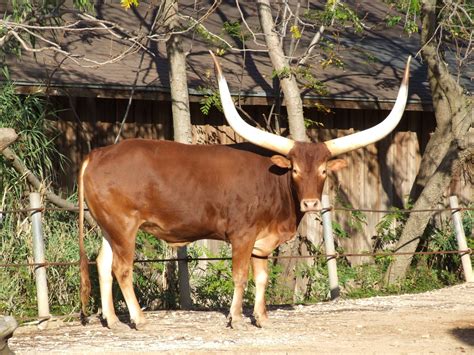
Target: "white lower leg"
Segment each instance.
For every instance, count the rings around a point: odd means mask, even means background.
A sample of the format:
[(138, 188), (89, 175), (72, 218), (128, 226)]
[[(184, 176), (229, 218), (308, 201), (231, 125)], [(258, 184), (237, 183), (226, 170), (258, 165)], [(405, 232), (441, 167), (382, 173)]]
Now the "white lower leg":
[(235, 282), (234, 280), (234, 289), (232, 302), (230, 310), (230, 318), (235, 321), (235, 320), (239, 321), (238, 320), (242, 319), (242, 311), (243, 297), (246, 284), (246, 282)]
[(252, 264), (256, 291), (255, 292), (255, 296), (254, 315), (261, 320), (266, 320), (267, 318), (266, 310), (265, 293), (266, 288), (268, 281), (268, 262), (266, 259), (262, 259), (252, 258)]
[(146, 322), (145, 318), (137, 300), (135, 293), (133, 289), (133, 278), (132, 276), (133, 270), (128, 270), (126, 275), (122, 277), (118, 277), (120, 285), (121, 290), (129, 310), (130, 318), (136, 325), (143, 324)]
[(112, 270), (113, 252), (110, 243), (104, 236), (101, 249), (97, 258), (97, 265), (99, 276), (100, 292), (103, 317), (109, 322), (115, 322), (118, 320), (116, 316), (113, 303), (112, 290), (112, 285), (113, 281)]

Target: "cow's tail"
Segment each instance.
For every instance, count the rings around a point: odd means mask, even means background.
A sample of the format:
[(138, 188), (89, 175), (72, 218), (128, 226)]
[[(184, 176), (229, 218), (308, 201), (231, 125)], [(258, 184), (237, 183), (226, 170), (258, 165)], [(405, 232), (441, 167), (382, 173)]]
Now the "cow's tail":
[(88, 164), (88, 158), (83, 163), (78, 178), (78, 187), (79, 221), (79, 239), (80, 261), (80, 294), (82, 307), (81, 314), (81, 319), (84, 324), (88, 314), (87, 309), (91, 290), (91, 286), (89, 272), (89, 264), (87, 255), (84, 246), (84, 184), (83, 179), (85, 170)]

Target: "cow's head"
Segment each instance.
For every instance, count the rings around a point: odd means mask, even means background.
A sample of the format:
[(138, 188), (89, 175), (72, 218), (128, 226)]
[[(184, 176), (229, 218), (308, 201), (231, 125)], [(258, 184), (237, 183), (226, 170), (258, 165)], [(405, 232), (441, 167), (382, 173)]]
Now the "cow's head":
[(334, 159), (330, 160), (331, 155), (324, 143), (309, 143), (295, 142), (294, 146), (286, 156), (280, 155), (275, 155), (271, 157), (272, 162), (279, 167), (291, 170), (291, 174), (293, 185), (300, 203), (300, 210), (303, 212), (312, 211), (321, 209), (321, 205), (320, 201), (325, 181), (329, 172), (338, 170), (346, 166), (345, 160), (341, 159)]
[(236, 109), (220, 66), (212, 52), (211, 52), (215, 65), (222, 105), (226, 119), (232, 128), (245, 139), (255, 144), (279, 153), (271, 158), (272, 162), (279, 167), (291, 170), (293, 185), (296, 191), (302, 213), (321, 209), (320, 200), (324, 185), (328, 172), (337, 170), (346, 166), (346, 162), (342, 159), (331, 159), (336, 156), (371, 144), (385, 137), (397, 126), (403, 114), (408, 96), (409, 66), (411, 57), (409, 57), (396, 101), (391, 112), (382, 122), (371, 128), (346, 136), (334, 139), (321, 143), (311, 143), (299, 142), (261, 130), (249, 125), (241, 118)]

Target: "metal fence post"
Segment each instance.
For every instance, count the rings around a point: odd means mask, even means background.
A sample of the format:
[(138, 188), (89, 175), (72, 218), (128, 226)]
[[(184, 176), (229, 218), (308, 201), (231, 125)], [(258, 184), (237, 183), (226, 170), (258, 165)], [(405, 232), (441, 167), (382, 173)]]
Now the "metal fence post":
[[(35, 269), (35, 273), (37, 293), (38, 314), (39, 318), (50, 317), (48, 298), (48, 291), (46, 269), (44, 266), (37, 266)], [(42, 227), (42, 215), (40, 211), (31, 211), (30, 217), (32, 224), (33, 243), (34, 263), (45, 263), (43, 234)], [(41, 197), (39, 193), (33, 192), (29, 194), (30, 204), (30, 208), (34, 209), (41, 207)]]
[[(323, 231), (325, 248), (326, 254), (335, 254), (334, 237), (333, 238), (332, 223), (329, 196), (322, 194), (322, 206), (323, 210), (321, 211), (323, 224)], [(335, 299), (339, 297), (340, 293), (338, 282), (336, 258), (335, 256), (328, 256), (327, 259), (328, 271), (329, 279), (330, 293), (331, 299)]]
[[(178, 273), (179, 295), (180, 305), (181, 309), (191, 309), (192, 303), (190, 293), (189, 273), (188, 266), (188, 260), (178, 260)], [(179, 247), (177, 253), (178, 259), (187, 259), (187, 247)]]
[[(458, 200), (457, 196), (450, 196), (449, 200), (450, 202), (450, 207), (453, 209), (457, 209), (452, 211), (452, 217), (458, 246), (458, 250), (467, 250), (468, 248), (464, 231), (462, 223), (461, 215), (458, 209), (459, 207)], [(462, 254), (461, 258), (464, 274), (466, 282), (474, 282), (474, 279), (472, 269), (471, 259), (469, 254)]]

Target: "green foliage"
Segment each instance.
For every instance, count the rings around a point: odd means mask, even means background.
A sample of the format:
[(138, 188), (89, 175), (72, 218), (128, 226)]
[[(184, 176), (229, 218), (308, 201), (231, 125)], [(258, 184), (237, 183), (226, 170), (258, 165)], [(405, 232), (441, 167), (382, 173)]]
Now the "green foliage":
[(399, 15), (387, 15), (387, 16), (385, 19), (385, 20), (387, 27), (394, 27), (400, 23), (402, 19), (403, 18)]
[(214, 107), (220, 111), (221, 112), (223, 112), (223, 110), (219, 92), (215, 90), (211, 90), (200, 87), (197, 90), (203, 94), (203, 98), (200, 101), (201, 106), (200, 107), (201, 112), (205, 115), (208, 115), (212, 108)]
[(210, 32), (204, 25), (200, 24), (195, 26), (195, 30), (196, 34), (210, 46), (217, 47), (217, 51), (218, 55), (223, 55), (229, 48), (229, 44), (224, 40), (224, 36), (226, 35), (238, 41), (240, 46), (244, 47), (246, 41), (250, 38), (250, 34), (245, 31), (242, 27), (239, 21), (232, 22), (226, 21), (223, 25), (222, 31), (218, 36)]
[(387, 27), (393, 27), (401, 23), (403, 17), (403, 27), (405, 32), (410, 35), (418, 32), (418, 27), (417, 20), (420, 16), (421, 4), (421, 0), (385, 0), (387, 3), (396, 8), (396, 10), (406, 15), (402, 17), (400, 14), (394, 15), (387, 15), (385, 20)]
[(311, 119), (305, 118), (304, 119), (304, 124), (306, 129), (312, 128), (323, 127), (324, 127), (324, 124), (321, 122), (316, 121)]
[[(191, 274), (192, 292), (195, 304), (200, 307), (218, 308), (229, 307), (231, 303), (234, 289), (232, 274), (232, 260), (220, 260), (218, 261), (210, 261), (203, 264), (196, 262), (190, 266)], [(287, 303), (292, 301), (292, 292), (279, 282), (279, 278), (282, 271), (281, 266), (269, 261), (269, 280), (266, 291), (266, 297), (273, 303)], [(226, 245), (221, 248), (217, 254), (212, 253), (204, 248), (200, 248), (193, 246), (188, 250), (193, 257), (228, 258), (231, 253), (230, 246)], [(255, 287), (252, 271), (250, 267), (247, 287), (244, 294), (244, 305), (254, 305)]]
[[(152, 263), (134, 263), (134, 286), (137, 297), (140, 301), (140, 304), (148, 310), (167, 309), (177, 309), (178, 301), (177, 284), (170, 287), (164, 287), (164, 280), (167, 264), (163, 262), (154, 262)], [(148, 260), (164, 258), (169, 258), (171, 255), (171, 250), (166, 243), (139, 229), (136, 239), (136, 254), (135, 258), (141, 260)], [(121, 292), (117, 292), (117, 300), (122, 297)]]
[[(51, 123), (47, 118), (52, 118), (54, 114), (46, 100), (34, 95), (21, 96), (16, 94), (14, 85), (9, 81), (8, 71), (4, 68), (4, 75), (7, 80), (0, 88), (0, 127), (9, 127), (15, 129), (20, 138), (11, 146), (30, 170), (31, 170), (39, 177), (50, 181), (54, 181), (56, 174), (56, 168), (61, 168), (65, 160), (63, 155), (58, 152), (54, 145), (54, 141), (56, 134)], [(3, 191), (10, 188), (15, 190), (16, 196), (20, 196), (22, 188), (18, 183), (25, 180), (3, 160), (0, 163), (0, 167), (2, 174), (0, 185)], [(59, 166), (55, 165), (56, 162)]]
[(342, 58), (339, 54), (339, 52), (334, 42), (328, 39), (324, 39), (320, 41), (320, 45), (323, 50), (325, 54), (325, 58), (321, 62), (321, 67), (324, 69), (329, 66), (333, 66), (340, 69), (344, 69), (344, 63)]
[[(425, 249), (435, 251), (457, 250), (458, 247), (454, 229), (452, 223), (451, 218), (448, 218), (440, 221), (440, 226), (430, 226), (425, 234), (424, 239)], [(451, 278), (453, 274), (460, 278), (462, 277), (462, 272), (460, 266), (461, 263), (459, 254), (442, 254), (438, 255), (432, 255), (426, 258), (427, 265), (438, 273), (438, 276), (442, 278), (446, 277)], [(462, 212), (462, 223), (465, 235), (467, 240), (468, 248), (473, 248), (474, 244), (473, 232), (474, 218), (474, 212), (467, 210)]]
[[(93, 1), (89, 0), (73, 0), (73, 4), (75, 8), (81, 11), (87, 12), (91, 12), (93, 9), (94, 4)], [(136, 5), (137, 6), (138, 6), (138, 2), (139, 1), (135, 0), (137, 2)]]
[[(364, 226), (367, 225), (367, 216), (363, 212), (356, 210), (348, 211), (348, 217), (345, 222), (347, 227), (342, 226), (340, 223), (335, 220), (332, 221), (332, 225), (335, 235), (341, 238), (346, 238), (350, 237), (352, 233), (357, 232), (361, 232), (364, 230)], [(351, 209), (353, 208), (352, 204), (348, 200), (344, 198), (340, 191), (336, 195), (335, 200), (336, 206)]]
[(348, 27), (352, 27), (355, 32), (359, 33), (363, 31), (364, 27), (363, 23), (355, 11), (351, 9), (348, 5), (342, 2), (336, 2), (335, 0), (331, 0), (326, 3), (324, 10), (320, 10), (308, 9), (304, 11), (302, 17), (309, 21), (315, 22), (320, 25), (331, 26), (331, 23), (333, 26)]
[(321, 96), (325, 96), (329, 95), (329, 91), (324, 83), (314, 77), (313, 73), (311, 72), (310, 68), (306, 67), (299, 67), (295, 70), (295, 74), (298, 80), (303, 84), (304, 88), (308, 89), (312, 91), (316, 94)]
[(195, 28), (196, 34), (207, 43), (214, 46), (221, 47), (223, 46), (226, 47), (226, 45), (222, 43), (222, 41), (217, 37), (207, 30), (207, 28), (201, 24), (198, 24)]
[[(194, 284), (193, 291), (196, 303), (202, 306), (214, 308), (224, 307), (230, 305), (233, 293), (233, 286), (231, 260), (209, 261), (205, 268), (197, 267), (191, 275)], [(224, 258), (229, 256), (230, 252), (228, 247), (224, 247), (216, 254), (207, 253), (207, 257), (220, 257)], [(248, 298), (248, 291), (247, 291), (244, 298), (246, 301)]]
[(364, 27), (363, 23), (358, 16), (355, 11), (354, 11), (346, 4), (342, 2), (338, 2), (338, 4), (335, 9), (334, 14), (333, 14), (336, 21), (340, 23), (340, 25), (345, 26), (352, 26), (355, 32), (359, 33), (363, 31)]
[(232, 22), (225, 21), (223, 25), (223, 28), (226, 33), (231, 37), (233, 38), (240, 39), (242, 35), (242, 30), (241, 25), (238, 21)]
[(302, 84), (305, 89), (308, 89), (316, 94), (316, 95), (325, 96), (329, 95), (326, 85), (315, 77), (311, 71), (311, 68), (307, 67), (297, 67), (295, 68), (285, 67), (280, 70), (272, 70), (272, 79), (277, 78), (281, 80), (288, 78), (292, 75), (294, 75), (298, 81)]
[(231, 22), (226, 21), (223, 25), (223, 29), (226, 34), (233, 38), (242, 42), (242, 44), (250, 38), (250, 34), (245, 31), (242, 27), (240, 22), (239, 21)]
[[(404, 224), (408, 218), (409, 214), (399, 211), (401, 210), (393, 206), (391, 209), (393, 212), (388, 213), (384, 215), (376, 226), (376, 231), (377, 233), (375, 242), (376, 248), (383, 249), (397, 241), (400, 237)], [(411, 208), (411, 205), (408, 205), (407, 208)]]
[(278, 69), (273, 69), (272, 72), (272, 79), (277, 78), (280, 80), (291, 77), (292, 71), (290, 67), (283, 67), (282, 69), (276, 70)]
[(317, 258), (314, 263), (305, 264), (303, 263), (299, 264), (296, 270), (296, 274), (300, 277), (308, 279), (306, 290), (300, 302), (317, 302), (328, 299), (330, 293), (329, 284), (329, 279), (328, 274), (327, 265), (322, 258)]
[[(24, 96), (15, 94), (15, 87), (8, 79), (8, 71), (4, 70), (4, 75), (7, 80), (0, 88), (0, 127), (14, 128), (19, 135), (19, 139), (12, 145), (13, 150), (33, 173), (43, 180), (44, 185), (48, 186), (55, 181), (55, 173), (65, 160), (54, 146), (55, 130), (48, 118), (54, 117), (46, 99), (33, 95)], [(33, 268), (21, 267), (23, 268), (0, 268), (0, 313), (14, 313), (21, 316), (34, 314), (36, 306)], [(73, 226), (77, 224), (77, 216), (71, 213), (49, 212), (44, 217), (47, 222), (43, 227), (45, 238), (46, 257), (48, 261), (77, 260), (78, 250), (76, 232)], [(7, 213), (1, 222), (0, 235), (0, 255), (2, 255), (2, 263), (19, 263), (32, 262), (31, 227), (27, 213)], [(78, 284), (78, 272), (75, 266), (67, 267), (59, 266), (47, 268), (49, 283), (50, 295), (53, 311), (68, 312), (77, 308), (77, 292), (71, 292)], [(25, 208), (29, 205), (27, 195), (29, 188), (24, 177), (17, 173), (5, 159), (0, 159), (0, 172), (1, 210), (11, 210)]]

